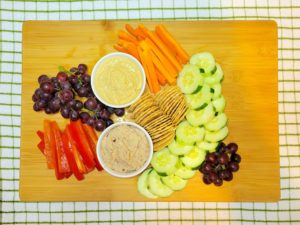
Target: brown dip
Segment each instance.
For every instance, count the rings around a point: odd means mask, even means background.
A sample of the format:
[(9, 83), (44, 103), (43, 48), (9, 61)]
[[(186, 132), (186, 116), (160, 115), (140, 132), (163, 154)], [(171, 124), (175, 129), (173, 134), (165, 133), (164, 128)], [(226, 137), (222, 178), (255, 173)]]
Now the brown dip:
[(143, 132), (137, 128), (133, 126), (127, 124), (123, 124), (113, 128), (108, 132), (105, 135), (102, 140), (100, 148), (101, 148), (101, 156), (107, 167), (115, 171), (125, 173), (135, 171), (142, 167), (148, 159), (149, 155), (149, 150), (150, 146), (147, 138)]

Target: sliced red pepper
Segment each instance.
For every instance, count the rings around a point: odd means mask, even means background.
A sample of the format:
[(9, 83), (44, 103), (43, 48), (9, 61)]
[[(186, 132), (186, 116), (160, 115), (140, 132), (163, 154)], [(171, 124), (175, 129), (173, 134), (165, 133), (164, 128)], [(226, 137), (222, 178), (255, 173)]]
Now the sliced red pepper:
[(43, 139), (44, 141), (44, 133), (42, 131), (38, 130), (36, 133), (42, 141)]
[(71, 145), (72, 152), (74, 157), (74, 160), (77, 166), (80, 173), (86, 173), (87, 171), (87, 170), (82, 160), (81, 154), (80, 156), (76, 143), (75, 145), (75, 142), (71, 134), (70, 125), (67, 125), (65, 132), (69, 141)]
[(91, 149), (90, 148), (85, 132), (84, 132), (80, 121), (75, 121), (77, 122), (72, 121), (70, 124), (70, 128), (71, 134), (73, 138), (77, 145), (78, 149), (79, 152), (82, 157), (84, 163), (87, 168), (94, 168), (95, 166), (95, 164), (93, 154)]
[[(50, 164), (51, 168), (54, 168), (56, 177), (59, 180), (64, 178), (64, 174), (60, 173), (58, 169), (57, 151), (56, 150), (55, 138), (54, 133), (51, 128), (51, 122), (48, 120), (44, 120), (44, 124), (45, 140), (45, 150), (47, 159), (47, 163), (48, 162), (52, 163)], [(46, 152), (46, 142), (49, 142), (49, 150), (48, 148)]]
[(45, 155), (45, 146), (44, 137), (44, 133), (42, 131), (38, 130), (36, 133), (39, 137), (41, 141), (39, 143), (37, 146), (41, 152)]
[[(73, 154), (73, 151), (71, 143), (69, 139), (68, 138), (66, 131), (64, 133), (63, 131), (62, 138), (64, 147), (68, 162), (71, 169), (75, 176), (78, 180), (82, 180), (84, 179), (84, 175), (80, 172), (75, 160), (75, 158)], [(76, 148), (75, 150), (77, 151)]]
[(65, 152), (63, 143), (61, 135), (61, 133), (57, 124), (55, 121), (52, 121), (51, 124), (51, 128), (54, 135), (56, 147), (57, 159), (57, 164), (59, 173), (66, 174), (64, 173), (68, 173), (71, 171), (69, 165)]
[(85, 132), (91, 149), (94, 157), (94, 162), (95, 160), (96, 165), (95, 165), (98, 171), (104, 170), (103, 169), (99, 161), (97, 156), (96, 149), (98, 138), (95, 131), (91, 126), (84, 124), (82, 124), (82, 126)]
[(45, 147), (45, 142), (44, 141), (40, 141), (38, 145), (37, 146), (41, 152), (45, 155), (45, 151), (44, 153)]
[(44, 153), (46, 157), (47, 161), (47, 165), (49, 169), (54, 169), (54, 157), (52, 153), (52, 149), (55, 148), (55, 142), (52, 138), (51, 140), (51, 130), (50, 121), (46, 120), (44, 120), (44, 140), (45, 144)]

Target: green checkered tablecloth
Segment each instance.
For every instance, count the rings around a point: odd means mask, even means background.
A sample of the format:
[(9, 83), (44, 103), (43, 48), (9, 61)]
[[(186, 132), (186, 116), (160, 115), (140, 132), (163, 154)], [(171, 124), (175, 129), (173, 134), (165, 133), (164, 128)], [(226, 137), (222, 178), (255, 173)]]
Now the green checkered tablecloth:
[[(0, 0), (0, 145), (1, 149), (0, 156), (1, 224), (63, 224), (162, 224), (251, 224), (255, 223), (288, 224), (300, 224), (300, 96), (300, 1), (296, 0), (229, 0), (200, 0), (196, 1), (182, 0), (139, 0), (81, 1), (77, 0), (69, 2), (65, 1), (34, 0), (30, 1), (13, 0)], [(122, 202), (118, 203), (100, 202), (89, 203), (83, 202), (73, 203), (69, 202), (41, 203), (23, 203), (19, 201), (19, 182), (20, 130), (22, 66), (22, 24), (24, 20), (99, 20), (102, 19), (182, 19), (186, 20), (209, 19), (271, 19), (276, 21), (278, 25), (279, 63), (279, 88), (278, 92), (279, 102), (280, 161), (281, 181), (281, 200), (277, 203), (204, 203), (197, 202), (189, 203), (144, 203)]]

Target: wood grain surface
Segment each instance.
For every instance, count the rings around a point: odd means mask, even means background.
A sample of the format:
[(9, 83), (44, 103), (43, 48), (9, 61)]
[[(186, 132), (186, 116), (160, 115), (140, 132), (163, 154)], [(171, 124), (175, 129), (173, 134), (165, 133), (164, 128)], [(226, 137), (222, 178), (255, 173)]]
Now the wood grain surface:
[[(242, 160), (239, 173), (234, 174), (233, 182), (227, 182), (221, 187), (204, 185), (199, 172), (189, 181), (187, 186), (184, 190), (176, 192), (170, 197), (157, 199), (156, 201), (220, 201), (224, 202), (241, 201), (278, 201), (280, 196), (279, 154), (278, 139), (278, 127), (277, 26), (273, 21), (178, 21), (174, 22), (144, 21), (145, 26), (151, 28), (160, 23), (164, 23), (167, 28), (190, 54), (205, 51), (211, 52), (224, 71), (223, 93), (227, 102), (226, 111), (230, 133), (226, 140), (238, 143)], [(138, 193), (136, 184), (137, 178), (125, 179), (115, 178), (104, 172), (94, 171), (86, 176), (85, 180), (79, 182), (73, 177), (60, 181), (56, 181), (53, 170), (48, 170), (46, 166), (46, 160), (37, 148), (38, 139), (35, 133), (38, 129), (42, 129), (43, 119), (57, 120), (62, 128), (68, 122), (59, 115), (47, 115), (43, 112), (33, 112), (31, 96), (38, 85), (37, 79), (40, 74), (56, 75), (58, 66), (63, 64), (67, 69), (80, 63), (87, 63), (90, 72), (93, 66), (99, 58), (107, 53), (114, 51), (112, 47), (117, 40), (117, 31), (123, 28), (126, 22), (136, 26), (139, 21), (26, 21), (23, 26), (23, 56), (21, 138), (20, 198), (23, 201), (149, 201)]]

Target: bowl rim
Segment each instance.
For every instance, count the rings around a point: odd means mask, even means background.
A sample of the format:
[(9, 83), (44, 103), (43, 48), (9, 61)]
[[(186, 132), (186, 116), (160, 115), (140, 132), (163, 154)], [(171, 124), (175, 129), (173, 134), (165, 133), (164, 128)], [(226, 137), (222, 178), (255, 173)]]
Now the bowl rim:
[[(106, 172), (113, 176), (121, 178), (128, 178), (136, 176), (141, 173), (147, 168), (151, 161), (153, 154), (153, 143), (151, 138), (147, 131), (141, 126), (133, 122), (125, 121), (121, 121), (115, 123), (107, 128), (103, 131), (98, 139), (96, 150), (98, 160)], [(123, 173), (116, 171), (113, 170), (107, 166), (106, 165), (102, 157), (100, 152), (101, 150), (101, 143), (103, 139), (103, 138), (109, 131), (118, 126), (123, 126), (121, 125), (126, 125), (133, 126), (139, 129), (139, 130), (143, 132), (147, 139), (149, 144), (149, 154), (147, 159), (143, 166), (137, 170), (132, 172), (127, 173)]]
[[(141, 97), (144, 92), (146, 85), (146, 76), (145, 71), (143, 67), (139, 61), (134, 57), (126, 53), (118, 52), (114, 52), (107, 54), (100, 58), (96, 63), (93, 68), (91, 76), (91, 85), (93, 92), (98, 100), (99, 100), (106, 105), (115, 108), (123, 108), (127, 107), (131, 105), (135, 102)], [(118, 105), (119, 104), (112, 104), (106, 101), (96, 92), (95, 87), (94, 80), (96, 72), (98, 68), (103, 62), (109, 58), (115, 57), (116, 56), (121, 56), (125, 57), (129, 59), (136, 64), (139, 68), (141, 72), (142, 78), (142, 86), (140, 91), (138, 95), (131, 101), (127, 103)]]

